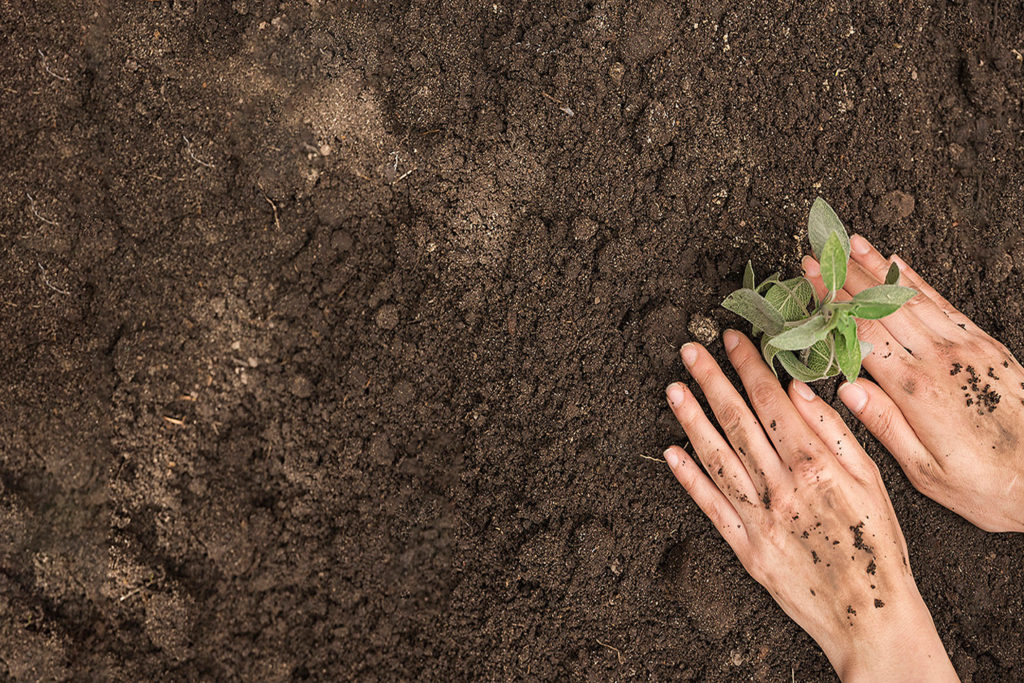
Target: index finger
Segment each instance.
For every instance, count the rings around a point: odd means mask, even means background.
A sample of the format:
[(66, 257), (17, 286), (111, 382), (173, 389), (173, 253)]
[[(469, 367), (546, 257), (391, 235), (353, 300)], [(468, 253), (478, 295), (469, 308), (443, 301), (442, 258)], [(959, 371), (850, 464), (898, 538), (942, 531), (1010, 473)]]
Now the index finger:
[(826, 452), (822, 449), (806, 449), (801, 446), (818, 441), (818, 436), (805, 422), (774, 374), (763, 361), (760, 352), (744, 334), (734, 330), (727, 330), (723, 335), (723, 342), (730, 359), (738, 373), (753, 407), (782, 460), (791, 468), (798, 461), (806, 461), (808, 457), (815, 458)]

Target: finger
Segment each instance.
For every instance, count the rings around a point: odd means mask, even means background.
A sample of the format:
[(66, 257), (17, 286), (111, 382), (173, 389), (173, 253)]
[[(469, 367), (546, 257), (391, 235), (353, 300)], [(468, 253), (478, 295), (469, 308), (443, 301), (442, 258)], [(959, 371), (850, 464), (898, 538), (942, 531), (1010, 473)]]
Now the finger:
[[(922, 354), (936, 347), (941, 338), (934, 332), (912, 312), (913, 306), (905, 306), (881, 319), (881, 323), (897, 341), (914, 353)], [(856, 261), (851, 261), (848, 265), (848, 273), (844, 289), (854, 296), (862, 291), (882, 283)], [(923, 295), (918, 294), (915, 299)]]
[[(732, 363), (741, 378), (747, 395), (762, 425), (766, 425), (768, 435), (784, 463), (791, 468), (798, 457), (794, 445), (806, 443), (815, 436), (805, 423), (775, 375), (764, 362), (759, 351), (746, 336), (734, 330), (727, 330), (723, 337), (723, 341)], [(802, 449), (803, 456), (815, 454), (812, 450)]]
[(731, 447), (708, 419), (693, 394), (682, 383), (676, 382), (668, 387), (666, 391), (669, 404), (705, 469), (714, 478), (719, 489), (733, 501), (741, 503), (753, 503), (758, 497), (758, 493), (745, 467)]
[[(916, 287), (907, 274), (901, 270), (900, 284), (917, 288), (920, 294), (907, 303), (913, 313), (924, 323), (943, 336), (957, 335), (961, 330), (929, 295), (928, 293)], [(855, 235), (850, 240), (852, 258), (880, 283), (884, 281), (890, 267), (891, 262), (880, 254), (863, 236)]]
[(839, 414), (813, 392), (812, 388), (799, 380), (795, 380), (790, 383), (788, 392), (794, 406), (805, 423), (835, 456), (840, 463), (849, 473), (862, 482), (872, 482), (877, 473), (877, 467), (860, 445)]
[(683, 449), (677, 446), (671, 446), (664, 453), (665, 459), (676, 478), (700, 508), (709, 518), (726, 541), (741, 558), (748, 552), (748, 538), (740, 516), (729, 500), (698, 466)]
[(739, 455), (758, 490), (763, 491), (767, 481), (777, 480), (783, 472), (781, 460), (743, 398), (724, 374), (714, 358), (699, 344), (690, 343), (683, 346), (681, 352), (684, 363), (691, 374), (700, 386), (734, 451)]
[(941, 472), (941, 464), (924, 445), (900, 409), (884, 390), (871, 381), (861, 378), (852, 384), (844, 383), (839, 387), (838, 395), (847, 408), (855, 415), (895, 458), (915, 488), (927, 495), (934, 490)]
[(965, 315), (958, 310), (953, 305), (928, 283), (899, 256), (893, 254), (892, 259), (901, 269), (901, 278), (906, 278), (909, 285), (926, 295), (938, 306), (954, 325), (964, 330), (979, 331), (981, 330)]

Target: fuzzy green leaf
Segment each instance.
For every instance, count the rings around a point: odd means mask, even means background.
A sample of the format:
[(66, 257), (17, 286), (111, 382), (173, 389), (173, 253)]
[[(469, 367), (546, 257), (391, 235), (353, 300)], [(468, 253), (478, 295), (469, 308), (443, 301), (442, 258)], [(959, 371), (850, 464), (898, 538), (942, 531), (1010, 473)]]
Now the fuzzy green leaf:
[(792, 377), (801, 381), (808, 382), (815, 381), (827, 377), (821, 372), (817, 372), (809, 368), (804, 364), (790, 351), (780, 351), (776, 356), (784, 368)]
[(861, 351), (857, 336), (857, 322), (852, 318), (842, 314), (836, 326), (835, 344), (837, 364), (848, 382), (853, 382), (859, 374), (861, 365)]
[(796, 321), (807, 317), (810, 312), (807, 307), (813, 295), (813, 287), (803, 276), (779, 282), (770, 288), (765, 295), (766, 300), (779, 311), (786, 322)]
[(876, 319), (884, 317), (896, 311), (905, 303), (919, 293), (915, 290), (897, 285), (881, 285), (861, 291), (850, 300), (850, 309), (854, 316), (864, 319)]
[(741, 289), (733, 292), (722, 303), (723, 307), (739, 315), (752, 324), (755, 328), (759, 328), (771, 336), (777, 334), (784, 328), (784, 322), (779, 312), (760, 295), (752, 289)]
[(802, 360), (812, 371), (820, 373), (822, 378), (832, 376), (838, 372), (838, 368), (835, 355), (835, 348), (832, 336), (830, 335), (823, 340), (816, 343), (800, 355)]
[(823, 248), (820, 260), (821, 275), (826, 288), (833, 293), (841, 289), (846, 280), (848, 255), (844, 251), (838, 235), (833, 232), (827, 239)]
[(770, 275), (770, 276), (760, 283), (759, 283), (755, 289), (759, 294), (769, 287), (774, 283), (778, 282), (780, 278), (780, 274), (781, 273), (777, 272)]
[(831, 207), (826, 201), (819, 197), (812, 204), (808, 218), (808, 236), (815, 257), (821, 260), (825, 244), (831, 234), (835, 234), (840, 241), (845, 255), (848, 261), (850, 250), (849, 237), (844, 225)]
[(743, 276), (743, 288), (748, 289), (755, 289), (755, 275), (752, 266), (752, 262), (748, 259)]
[(770, 339), (767, 335), (762, 337), (761, 342), (761, 352), (767, 364), (772, 370), (778, 378), (778, 374), (774, 364), (775, 356), (779, 353), (779, 349), (770, 343)]
[(772, 337), (771, 344), (782, 350), (803, 350), (824, 339), (832, 326), (830, 319), (823, 315), (819, 314), (811, 317), (784, 331)]
[(884, 284), (889, 285), (893, 285), (898, 284), (900, 277), (900, 272), (897, 262), (892, 262), (885, 277)]

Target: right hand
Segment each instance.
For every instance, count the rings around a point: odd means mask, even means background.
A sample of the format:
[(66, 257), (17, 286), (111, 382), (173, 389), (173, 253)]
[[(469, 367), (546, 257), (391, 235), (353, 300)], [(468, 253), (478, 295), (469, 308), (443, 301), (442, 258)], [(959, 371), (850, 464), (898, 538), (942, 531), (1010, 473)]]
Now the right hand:
[[(955, 308), (896, 255), (887, 261), (863, 236), (852, 236), (848, 278), (839, 298), (846, 298), (882, 282), (893, 260), (901, 269), (900, 284), (921, 292), (901, 309), (880, 320), (858, 320), (859, 337), (874, 346), (862, 364), (877, 383), (861, 378), (839, 386), (839, 398), (887, 448), (919, 491), (986, 531), (1024, 531), (1024, 369), (1007, 349)], [(806, 256), (803, 263), (805, 274), (821, 295), (825, 290), (817, 262)]]

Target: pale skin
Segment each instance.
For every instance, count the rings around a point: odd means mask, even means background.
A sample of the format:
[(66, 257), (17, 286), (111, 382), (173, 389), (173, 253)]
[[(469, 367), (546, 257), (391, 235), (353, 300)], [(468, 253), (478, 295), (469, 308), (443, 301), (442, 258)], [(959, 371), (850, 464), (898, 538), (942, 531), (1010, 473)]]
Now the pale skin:
[(690, 389), (678, 381), (667, 388), (668, 401), (704, 470), (681, 447), (671, 446), (664, 455), (673, 473), (723, 536), (751, 576), (764, 586), (785, 612), (817, 641), (843, 681), (953, 681), (958, 680), (911, 574), (904, 537), (876, 467), (837, 414), (805, 384), (793, 381), (787, 393), (763, 361), (757, 348), (743, 334), (730, 330), (723, 335), (723, 343), (750, 399), (753, 412), (704, 347), (688, 343), (681, 352), (684, 363), (706, 397), (725, 436), (710, 422)]
[[(915, 488), (987, 532), (1024, 531), (1024, 369), (1005, 347), (986, 333), (953, 306), (896, 255), (887, 260), (861, 235), (851, 237), (851, 260), (847, 282), (838, 298), (846, 298), (881, 282), (893, 260), (901, 268), (901, 283), (920, 292), (899, 311), (878, 321), (858, 321), (860, 338), (873, 344), (873, 350), (862, 364), (876, 382), (862, 378), (839, 387), (839, 396), (850, 411), (874, 434), (897, 460)], [(817, 262), (807, 256), (803, 263), (805, 274), (821, 295), (824, 291)]]

